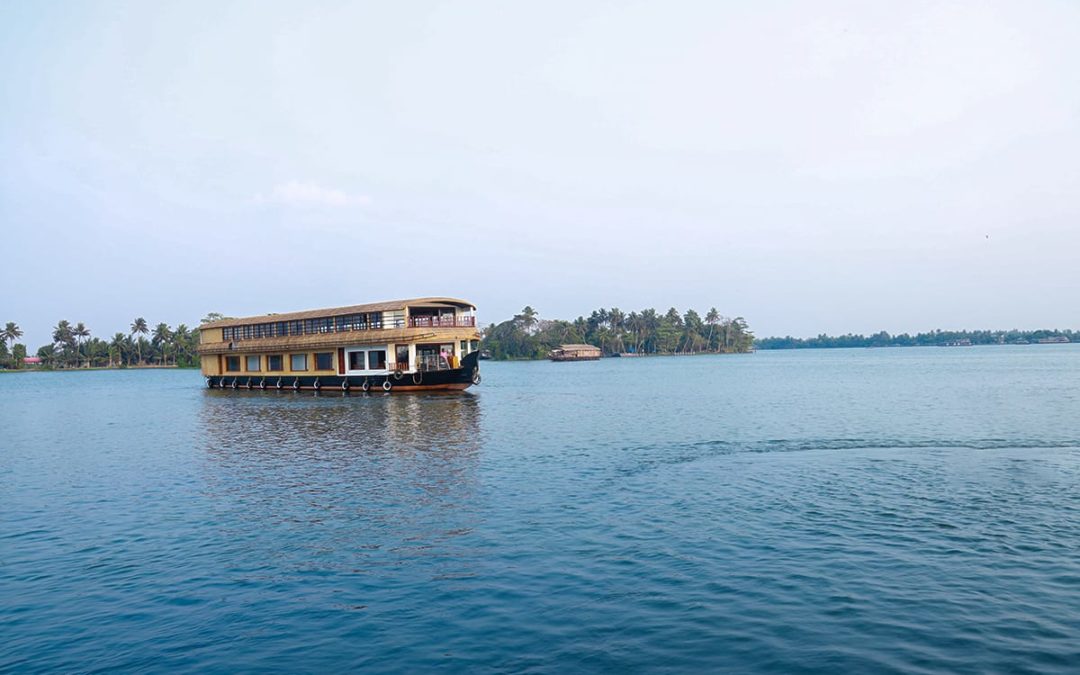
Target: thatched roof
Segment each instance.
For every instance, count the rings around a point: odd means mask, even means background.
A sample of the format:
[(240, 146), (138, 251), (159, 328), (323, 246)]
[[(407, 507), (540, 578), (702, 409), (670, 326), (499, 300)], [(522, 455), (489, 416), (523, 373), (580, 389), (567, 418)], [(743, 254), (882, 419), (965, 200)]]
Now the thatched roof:
[(473, 304), (464, 300), (446, 297), (429, 297), (403, 300), (386, 301), (382, 302), (322, 309), (308, 310), (287, 313), (269, 314), (242, 318), (224, 319), (200, 325), (200, 329), (232, 327), (253, 324), (323, 318), (362, 313), (369, 313), (401, 310), (407, 307), (416, 306), (476, 309)]
[(600, 351), (600, 348), (589, 344), (563, 344), (557, 349), (564, 351), (592, 351), (590, 350)]

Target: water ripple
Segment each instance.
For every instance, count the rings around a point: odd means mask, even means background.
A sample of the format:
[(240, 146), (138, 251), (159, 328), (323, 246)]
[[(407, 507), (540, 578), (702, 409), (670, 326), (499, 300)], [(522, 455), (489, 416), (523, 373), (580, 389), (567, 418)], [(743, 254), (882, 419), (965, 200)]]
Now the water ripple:
[(1080, 350), (1003, 350), (894, 350), (859, 353), (610, 361), (587, 364), (497, 364), (487, 367), (484, 386), (463, 396), (320, 396), (255, 392), (206, 392), (194, 373), (81, 373), (0, 378), (5, 445), (0, 453), (0, 671), (136, 671), (452, 671), (1075, 672), (1080, 651), (1080, 397), (1054, 395), (1080, 382)]

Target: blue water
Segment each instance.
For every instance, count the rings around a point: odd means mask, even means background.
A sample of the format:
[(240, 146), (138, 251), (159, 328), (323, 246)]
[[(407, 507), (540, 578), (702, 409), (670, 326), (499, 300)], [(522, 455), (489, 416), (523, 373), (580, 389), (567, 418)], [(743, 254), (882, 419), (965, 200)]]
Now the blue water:
[(729, 670), (748, 672), (1080, 672), (1080, 346), (1020, 347), (807, 351), (569, 363), (484, 363), (484, 385), (463, 394), (355, 396), (206, 391), (197, 371), (2, 374), (0, 389), (0, 671), (300, 671), (617, 672)]

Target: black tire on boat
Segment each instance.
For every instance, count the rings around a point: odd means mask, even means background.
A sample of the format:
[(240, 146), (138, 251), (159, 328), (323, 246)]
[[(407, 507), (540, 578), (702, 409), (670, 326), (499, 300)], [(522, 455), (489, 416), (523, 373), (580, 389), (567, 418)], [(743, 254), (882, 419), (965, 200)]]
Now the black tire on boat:
[(392, 391), (391, 390), (393, 386), (392, 382), (388, 379), (383, 382), (382, 387), (383, 391), (386, 392)]
[(362, 382), (361, 387), (362, 391), (366, 393), (370, 391), (370, 387), (371, 387), (370, 383), (366, 377)]

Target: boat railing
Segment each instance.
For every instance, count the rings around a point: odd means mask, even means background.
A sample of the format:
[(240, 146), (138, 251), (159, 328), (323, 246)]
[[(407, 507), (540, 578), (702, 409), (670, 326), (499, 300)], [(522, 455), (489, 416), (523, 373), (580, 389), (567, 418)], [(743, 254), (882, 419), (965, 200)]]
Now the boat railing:
[(450, 365), (446, 359), (438, 355), (424, 355), (417, 357), (417, 366), (418, 370), (426, 372), (432, 371), (451, 370)]
[(409, 327), (475, 327), (475, 317), (471, 316), (461, 316), (457, 317), (451, 316), (411, 316), (408, 321)]

